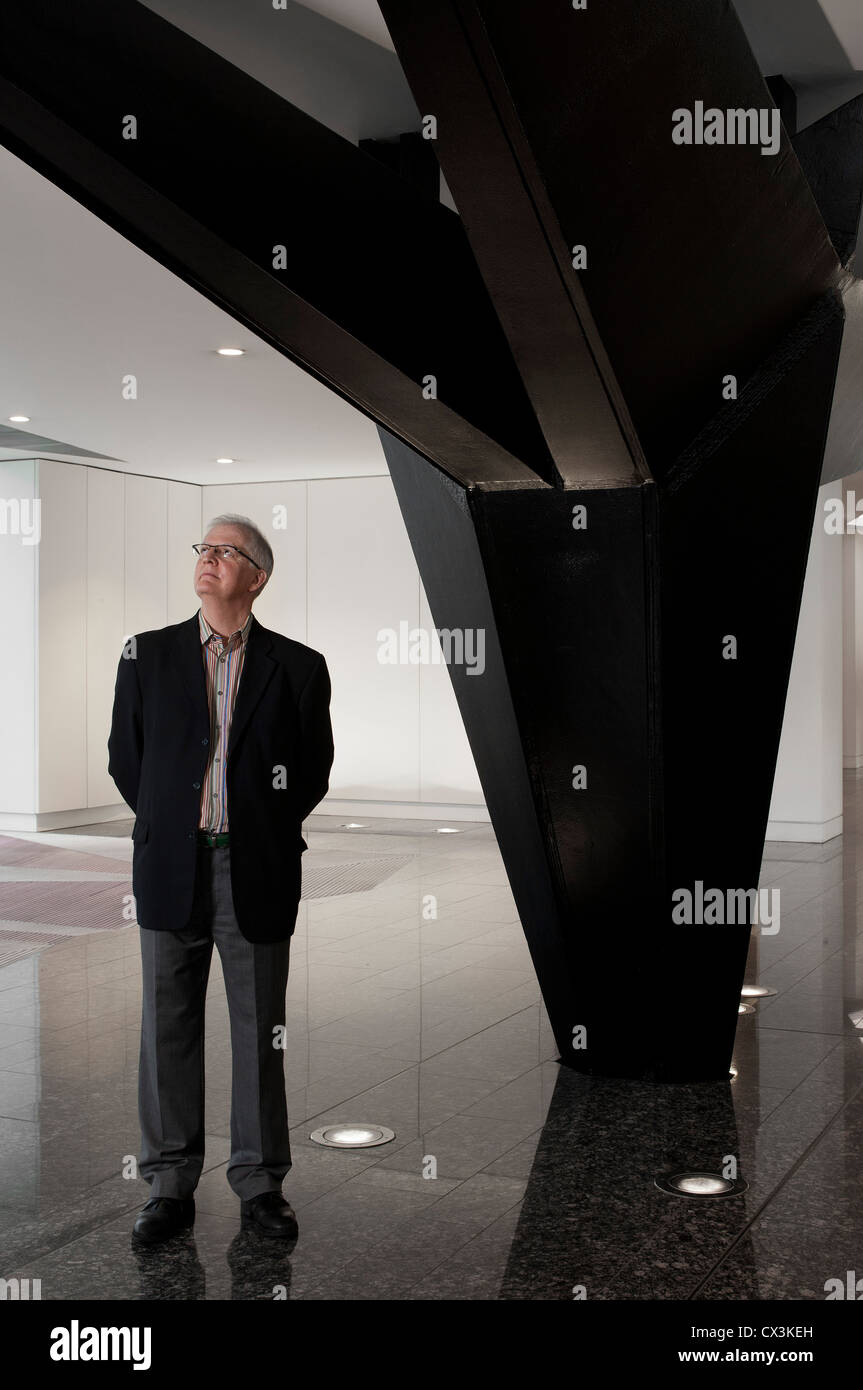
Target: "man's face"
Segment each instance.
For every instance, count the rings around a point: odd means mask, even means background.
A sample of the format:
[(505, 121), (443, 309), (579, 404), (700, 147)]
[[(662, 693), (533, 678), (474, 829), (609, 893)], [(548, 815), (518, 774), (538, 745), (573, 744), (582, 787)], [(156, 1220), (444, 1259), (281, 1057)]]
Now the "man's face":
[[(195, 568), (194, 581), (195, 591), (199, 598), (214, 597), (229, 603), (243, 601), (260, 588), (265, 576), (256, 567), (241, 555), (231, 559), (223, 559), (210, 552), (203, 556), (199, 556)], [(247, 552), (248, 547), (242, 531), (236, 527), (228, 525), (213, 527), (203, 539), (210, 545), (233, 545)]]

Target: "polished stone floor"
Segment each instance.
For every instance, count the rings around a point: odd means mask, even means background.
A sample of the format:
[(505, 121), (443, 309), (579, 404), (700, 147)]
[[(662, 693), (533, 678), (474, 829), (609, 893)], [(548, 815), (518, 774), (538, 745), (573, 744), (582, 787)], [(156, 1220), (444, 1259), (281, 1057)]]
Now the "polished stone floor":
[[(363, 830), (345, 831), (342, 817), (311, 816), (303, 865), (313, 894), (302, 903), (290, 963), (286, 1073), (294, 1162), (284, 1188), (298, 1215), (301, 1237), (291, 1252), (239, 1232), (239, 1208), (227, 1182), (230, 1053), (223, 983), (215, 954), (208, 1001), (206, 1170), (198, 1189), (195, 1232), (141, 1254), (130, 1248), (130, 1227), (149, 1190), (134, 1174), (140, 981), (138, 928), (122, 919), (131, 856), (130, 823), (86, 827), (50, 836), (6, 836), (0, 865), (0, 1069), (0, 1276), (40, 1279), (42, 1299), (561, 1300), (583, 1295), (591, 1300), (824, 1300), (826, 1282), (863, 1269), (863, 772), (846, 773), (845, 835), (825, 845), (767, 845), (761, 884), (781, 890), (781, 930), (753, 940), (748, 977), (778, 991), (739, 1019), (733, 1081), (669, 1088), (582, 1078), (561, 1066), (490, 826), (463, 823), (458, 834), (440, 835), (435, 823), (362, 820)], [(678, 1166), (720, 1171), (726, 1156), (735, 1155), (749, 1190), (727, 1201), (686, 1201), (660, 1192), (653, 1179)], [(396, 1131), (394, 1142), (373, 1150), (338, 1152), (311, 1143), (310, 1132), (330, 1120), (376, 1121)], [(620, 1023), (649, 1037), (651, 1011), (675, 1002), (644, 999), (644, 1015)]]

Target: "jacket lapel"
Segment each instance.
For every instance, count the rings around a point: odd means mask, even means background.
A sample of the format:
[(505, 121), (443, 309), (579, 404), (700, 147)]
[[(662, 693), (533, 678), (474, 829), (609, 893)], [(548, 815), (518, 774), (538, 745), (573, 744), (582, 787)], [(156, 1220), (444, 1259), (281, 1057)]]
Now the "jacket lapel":
[[(272, 645), (270, 634), (253, 616), (247, 642), (245, 655), (231, 723), (227, 755), (228, 760), (262, 696), (276, 668), (277, 662), (269, 655)], [(203, 658), (199, 651), (199, 659), (203, 669)]]
[(197, 611), (194, 616), (177, 629), (172, 655), (173, 665), (194, 707), (197, 721), (202, 729), (209, 729), (209, 716), (205, 675)]

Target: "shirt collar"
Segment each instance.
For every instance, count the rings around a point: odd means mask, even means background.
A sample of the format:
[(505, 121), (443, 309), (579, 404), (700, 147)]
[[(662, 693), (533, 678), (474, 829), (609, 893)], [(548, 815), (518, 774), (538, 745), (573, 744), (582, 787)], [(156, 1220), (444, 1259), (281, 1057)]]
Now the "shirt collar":
[[(210, 638), (216, 635), (204, 617), (202, 607), (198, 612), (200, 638), (202, 645), (206, 645)], [(246, 645), (251, 628), (253, 615), (251, 611), (241, 629), (239, 629), (242, 645)], [(227, 640), (227, 646), (237, 633), (233, 633)]]

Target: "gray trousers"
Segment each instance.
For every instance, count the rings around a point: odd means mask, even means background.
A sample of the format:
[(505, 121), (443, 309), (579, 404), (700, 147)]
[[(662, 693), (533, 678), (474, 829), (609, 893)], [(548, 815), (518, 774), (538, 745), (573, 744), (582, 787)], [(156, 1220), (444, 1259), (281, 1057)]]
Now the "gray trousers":
[(240, 933), (232, 905), (229, 848), (198, 847), (194, 904), (189, 926), (181, 932), (140, 929), (143, 985), (139, 1086), (139, 1114), (142, 1137), (139, 1173), (151, 1186), (150, 1197), (191, 1197), (196, 1187), (204, 1161), (204, 1017), (206, 990), (214, 941), (220, 955), (229, 1009), (232, 1053), (231, 1154), (226, 1177), (235, 1194), (245, 1201), (268, 1190), (279, 1191), (291, 1163), (284, 1075), (284, 1048), (274, 1046), (274, 1028), (285, 1025), (285, 1003), (291, 939), (269, 944), (250, 943)]

